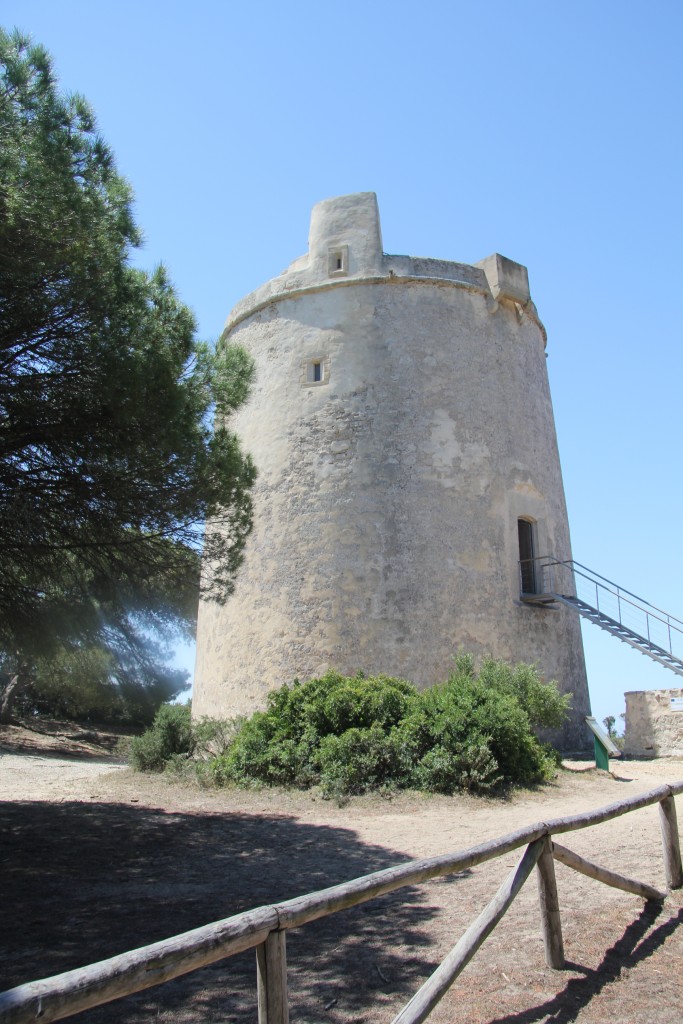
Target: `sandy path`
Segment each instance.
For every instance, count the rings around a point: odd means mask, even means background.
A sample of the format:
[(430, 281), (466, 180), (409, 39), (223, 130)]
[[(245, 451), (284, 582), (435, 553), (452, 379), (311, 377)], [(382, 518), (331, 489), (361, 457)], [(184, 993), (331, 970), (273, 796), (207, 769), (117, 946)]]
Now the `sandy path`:
[(85, 761), (81, 759), (25, 754), (16, 754), (0, 751), (0, 800), (10, 801), (41, 800), (87, 799), (93, 787), (109, 775), (126, 770), (126, 766), (102, 761)]
[[(510, 800), (462, 797), (448, 798), (404, 794), (387, 801), (375, 797), (355, 799), (342, 808), (309, 794), (284, 794), (279, 791), (244, 792), (203, 790), (170, 783), (164, 778), (134, 774), (124, 765), (108, 761), (0, 752), (0, 801), (129, 801), (157, 808), (212, 812), (289, 813), (312, 824), (340, 824), (356, 831), (363, 840), (399, 850), (412, 857), (427, 856), (473, 844), (482, 840), (546, 818), (574, 814), (649, 790), (664, 783), (683, 779), (683, 759), (661, 759), (654, 761), (612, 761), (612, 776), (593, 770), (583, 762), (567, 762), (568, 769), (550, 786), (514, 794)], [(632, 815), (615, 821), (610, 827), (629, 833), (634, 829)]]

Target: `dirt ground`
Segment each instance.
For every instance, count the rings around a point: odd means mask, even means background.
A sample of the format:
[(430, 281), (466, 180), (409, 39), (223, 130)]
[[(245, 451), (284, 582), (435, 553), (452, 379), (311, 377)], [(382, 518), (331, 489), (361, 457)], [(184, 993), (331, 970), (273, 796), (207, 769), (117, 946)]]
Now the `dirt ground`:
[[(460, 849), (537, 821), (598, 807), (683, 777), (683, 759), (613, 762), (613, 776), (573, 761), (551, 785), (495, 799), (404, 794), (390, 799), (358, 798), (341, 808), (314, 795), (271, 791), (206, 790), (133, 773), (115, 760), (114, 739), (65, 726), (58, 737), (54, 726), (44, 735), (11, 726), (0, 729), (0, 899), (3, 923), (0, 939), (0, 990), (102, 959), (253, 907), (319, 889), (405, 860)], [(679, 1024), (683, 1018), (683, 891), (673, 892), (657, 907), (556, 865), (567, 965), (561, 972), (545, 967), (535, 880), (531, 877), (504, 919), (431, 1016), (433, 1024), (569, 1024)], [(519, 859), (520, 851), (468, 871), (395, 893), (288, 933), (288, 975), (293, 1023), (389, 1022), (442, 960)], [(256, 1021), (254, 956), (251, 952), (80, 1016), (87, 1024), (131, 1023), (152, 1018), (160, 1024)], [(664, 889), (658, 810), (651, 807), (564, 837), (565, 846), (625, 874)]]

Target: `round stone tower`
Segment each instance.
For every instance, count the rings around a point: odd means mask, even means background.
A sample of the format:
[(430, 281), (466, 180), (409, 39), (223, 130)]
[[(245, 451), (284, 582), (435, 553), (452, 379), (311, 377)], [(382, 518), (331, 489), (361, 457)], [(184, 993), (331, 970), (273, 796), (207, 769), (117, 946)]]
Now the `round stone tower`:
[[(583, 715), (590, 713), (578, 616), (562, 605), (532, 605), (520, 599), (520, 560), (547, 555), (571, 559), (569, 532), (545, 361), (545, 332), (530, 297), (526, 268), (496, 254), (473, 266), (446, 261), (383, 254), (377, 200), (371, 192), (319, 202), (312, 212), (308, 254), (237, 305), (226, 324), (226, 336), (252, 353), (257, 369), (252, 395), (231, 424), (256, 462), (255, 523), (234, 595), (223, 608), (206, 602), (200, 607), (193, 706), (195, 714), (225, 717), (263, 707), (268, 690), (299, 677), (302, 681), (333, 668), (350, 675), (359, 670), (403, 677), (423, 686), (447, 679), (457, 650), (536, 663), (543, 674), (574, 694), (573, 719), (562, 738), (567, 746), (584, 746)], [(535, 589), (532, 570), (522, 589)]]

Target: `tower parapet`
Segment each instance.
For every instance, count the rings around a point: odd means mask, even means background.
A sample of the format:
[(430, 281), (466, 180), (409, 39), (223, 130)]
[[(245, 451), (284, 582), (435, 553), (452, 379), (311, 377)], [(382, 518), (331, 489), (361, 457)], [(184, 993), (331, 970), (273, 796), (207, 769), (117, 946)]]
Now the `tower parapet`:
[(237, 324), (285, 295), (291, 297), (346, 284), (371, 285), (380, 280), (398, 284), (412, 279), (437, 282), (480, 291), (495, 303), (500, 300), (509, 300), (523, 307), (528, 314), (537, 321), (545, 339), (545, 331), (530, 296), (527, 268), (499, 254), (494, 254), (474, 265), (438, 259), (387, 254), (383, 253), (379, 210), (375, 193), (369, 192), (329, 199), (316, 204), (311, 215), (308, 253), (296, 259), (279, 275), (249, 294), (235, 306), (226, 323), (224, 334), (229, 334)]

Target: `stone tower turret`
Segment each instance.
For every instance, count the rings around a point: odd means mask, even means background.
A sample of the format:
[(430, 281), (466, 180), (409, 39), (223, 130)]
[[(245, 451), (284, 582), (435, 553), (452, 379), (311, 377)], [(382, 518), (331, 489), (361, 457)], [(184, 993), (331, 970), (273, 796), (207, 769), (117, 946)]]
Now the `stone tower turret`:
[(312, 212), (308, 254), (238, 304), (226, 324), (226, 335), (252, 353), (258, 370), (252, 395), (231, 424), (257, 464), (255, 526), (234, 595), (223, 608), (206, 603), (200, 608), (194, 713), (223, 717), (263, 706), (267, 691), (297, 677), (304, 680), (333, 667), (344, 673), (388, 673), (425, 685), (446, 679), (458, 649), (536, 663), (544, 675), (574, 694), (574, 718), (564, 737), (566, 745), (583, 745), (583, 717), (589, 710), (579, 620), (565, 607), (532, 608), (520, 600), (519, 560), (533, 553), (571, 559), (570, 540), (545, 359), (545, 332), (530, 296), (526, 268), (496, 254), (475, 265), (383, 254), (377, 200), (372, 192), (322, 201)]

